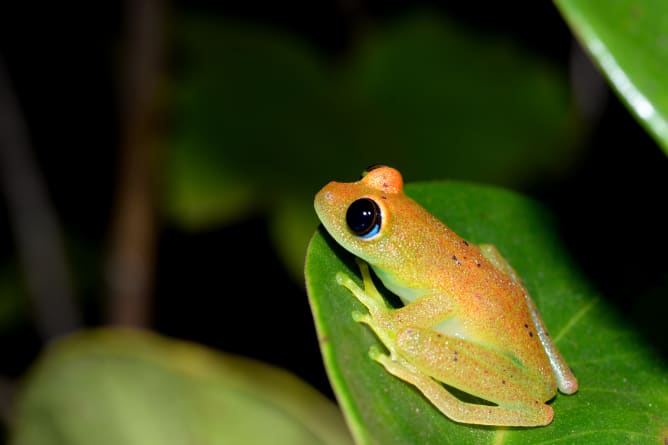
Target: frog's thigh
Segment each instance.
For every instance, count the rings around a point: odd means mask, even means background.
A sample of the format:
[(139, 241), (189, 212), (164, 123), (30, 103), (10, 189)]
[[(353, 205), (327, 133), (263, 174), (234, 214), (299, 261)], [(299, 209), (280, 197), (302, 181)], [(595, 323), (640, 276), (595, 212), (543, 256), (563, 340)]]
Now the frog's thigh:
[[(552, 409), (533, 395), (532, 386), (539, 383), (526, 374), (524, 370), (506, 357), (479, 346), (454, 337), (449, 337), (429, 329), (410, 328), (400, 332), (396, 339), (397, 352), (415, 368), (420, 370), (420, 374), (411, 378), (399, 377), (414, 384), (445, 414), (454, 420), (467, 423), (498, 425), (519, 425), (526, 426), (545, 425), (551, 422), (553, 415)], [(489, 406), (462, 402), (451, 394), (434, 379), (496, 404), (499, 406)], [(390, 372), (397, 374), (386, 365)]]
[(473, 395), (501, 405), (515, 405), (540, 399), (540, 403), (554, 396), (554, 388), (550, 395), (542, 388), (538, 379), (530, 374), (521, 366), (506, 356), (481, 346), (459, 338), (448, 336), (430, 329), (408, 328), (398, 333), (395, 342), (397, 352), (423, 371), (436, 379)]
[(541, 405), (540, 413), (521, 411), (511, 408), (474, 404), (461, 401), (445, 389), (442, 385), (432, 378), (419, 372), (411, 371), (412, 366), (404, 366), (403, 359), (393, 360), (388, 355), (380, 354), (374, 358), (383, 365), (388, 372), (418, 388), (423, 395), (440, 411), (451, 420), (462, 423), (472, 424), (502, 426), (540, 426), (549, 424), (553, 417), (553, 409), (546, 405)]
[(479, 247), (486, 258), (498, 269), (509, 275), (514, 282), (522, 287), (525, 293), (525, 299), (531, 313), (533, 322), (540, 340), (544, 347), (550, 361), (560, 391), (566, 394), (572, 394), (578, 390), (578, 382), (575, 376), (551, 338), (547, 332), (547, 329), (534, 302), (525, 288), (516, 272), (493, 244), (481, 244)]

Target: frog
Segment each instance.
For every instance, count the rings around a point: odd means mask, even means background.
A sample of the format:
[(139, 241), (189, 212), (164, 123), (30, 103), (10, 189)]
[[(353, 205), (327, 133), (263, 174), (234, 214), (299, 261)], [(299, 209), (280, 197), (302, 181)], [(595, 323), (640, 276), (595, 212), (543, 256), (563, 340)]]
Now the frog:
[[(353, 311), (352, 318), (371, 329), (386, 351), (376, 346), (370, 347), (369, 356), (393, 376), (413, 386), (447, 418), (464, 424), (515, 427), (536, 427), (551, 424), (555, 412), (549, 403), (559, 392), (568, 395), (578, 392), (578, 380), (550, 336), (537, 307), (518, 274), (494, 245), (473, 243), (461, 237), (404, 192), (403, 177), (397, 169), (383, 165), (375, 165), (366, 169), (357, 182), (329, 182), (315, 196), (314, 205), (317, 216), (328, 234), (342, 247), (356, 257), (362, 280), (361, 286), (349, 275), (340, 270), (335, 276), (336, 282), (347, 289), (368, 311)], [(403, 305), (389, 304), (376, 286), (370, 268), (387, 290), (399, 297)]]

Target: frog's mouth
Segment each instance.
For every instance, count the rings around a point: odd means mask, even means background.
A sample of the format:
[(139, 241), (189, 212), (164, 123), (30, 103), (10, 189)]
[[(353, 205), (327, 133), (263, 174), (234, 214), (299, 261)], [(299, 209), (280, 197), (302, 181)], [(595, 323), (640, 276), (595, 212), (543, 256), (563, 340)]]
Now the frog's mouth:
[(340, 241), (334, 232), (337, 232), (336, 227), (342, 224), (338, 224), (333, 220), (342, 213), (338, 207), (342, 207), (341, 203), (337, 199), (336, 194), (330, 189), (336, 187), (338, 183), (332, 182), (321, 189), (316, 195), (314, 201), (314, 208), (320, 221), (328, 232), (335, 238)]
[(333, 183), (330, 183), (327, 185), (316, 194), (314, 201), (314, 207), (317, 215), (323, 225), (329, 230), (329, 220), (328, 213), (326, 209), (332, 209), (335, 205), (336, 200), (334, 195), (329, 189)]

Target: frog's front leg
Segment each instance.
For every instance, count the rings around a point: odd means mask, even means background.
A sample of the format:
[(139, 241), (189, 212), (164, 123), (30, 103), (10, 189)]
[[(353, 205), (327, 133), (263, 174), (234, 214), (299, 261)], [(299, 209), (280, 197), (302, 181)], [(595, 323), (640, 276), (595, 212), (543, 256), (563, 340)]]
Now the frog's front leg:
[[(444, 299), (437, 302), (429, 299), (418, 299), (409, 305), (396, 309), (390, 307), (375, 286), (372, 279), (368, 265), (356, 257), (356, 262), (359, 266), (363, 282), (363, 289), (358, 286), (349, 276), (341, 272), (337, 273), (336, 277), (337, 283), (345, 287), (368, 309), (369, 313), (365, 314), (356, 311), (352, 314), (355, 321), (369, 325), (383, 343), (390, 351), (394, 359), (396, 355), (393, 339), (399, 329), (404, 326), (427, 327), (435, 325), (444, 318), (451, 309), (448, 301)], [(438, 307), (439, 311), (434, 311), (433, 307)]]
[(393, 345), (389, 327), (387, 322), (380, 323), (391, 310), (374, 284), (367, 264), (356, 257), (356, 262), (359, 266), (362, 277), (364, 289), (360, 288), (349, 276), (339, 271), (336, 276), (337, 283), (345, 287), (368, 309), (369, 313), (365, 315), (355, 310), (352, 314), (354, 320), (358, 322), (368, 324), (381, 341), (387, 347), (391, 354), (392, 359), (396, 359), (397, 355)]
[(350, 277), (342, 272), (336, 273), (336, 279), (337, 283), (347, 288), (361, 303), (365, 305), (371, 315), (376, 317), (385, 312), (389, 309), (384, 299), (373, 283), (368, 265), (356, 257), (356, 262), (360, 270), (362, 277), (364, 289), (360, 288)]
[[(336, 276), (337, 283), (347, 288), (361, 302), (366, 306), (371, 317), (375, 319), (377, 324), (382, 324), (384, 329), (396, 331), (396, 326), (432, 327), (447, 317), (453, 310), (451, 303), (447, 298), (435, 295), (429, 299), (419, 298), (410, 304), (396, 309), (389, 306), (374, 285), (367, 263), (356, 258), (362, 277), (364, 289), (360, 288), (350, 277), (340, 271)], [(362, 318), (356, 321), (365, 322)], [(354, 316), (359, 318), (359, 314)]]

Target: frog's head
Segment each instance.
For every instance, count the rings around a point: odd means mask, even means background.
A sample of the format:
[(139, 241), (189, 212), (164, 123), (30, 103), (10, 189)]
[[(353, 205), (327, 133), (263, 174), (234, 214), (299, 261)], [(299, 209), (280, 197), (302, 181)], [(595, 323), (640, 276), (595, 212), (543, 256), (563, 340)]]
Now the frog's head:
[(392, 219), (395, 212), (394, 205), (399, 197), (403, 195), (403, 180), (399, 171), (390, 167), (380, 165), (367, 168), (360, 181), (348, 183), (330, 182), (316, 194), (314, 204), (317, 215), (329, 234), (342, 246), (355, 255), (373, 264), (377, 264), (381, 253), (385, 256), (391, 248), (388, 244), (389, 235), (392, 231)]

